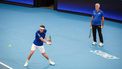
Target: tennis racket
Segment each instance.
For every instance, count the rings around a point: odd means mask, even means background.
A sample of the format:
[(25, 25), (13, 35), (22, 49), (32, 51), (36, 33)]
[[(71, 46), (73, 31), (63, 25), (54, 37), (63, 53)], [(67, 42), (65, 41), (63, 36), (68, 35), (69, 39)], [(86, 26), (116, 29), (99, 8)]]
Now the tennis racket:
[(48, 41), (52, 43), (52, 39), (50, 34), (47, 38)]
[(90, 39), (92, 34), (92, 29), (90, 29), (89, 36)]

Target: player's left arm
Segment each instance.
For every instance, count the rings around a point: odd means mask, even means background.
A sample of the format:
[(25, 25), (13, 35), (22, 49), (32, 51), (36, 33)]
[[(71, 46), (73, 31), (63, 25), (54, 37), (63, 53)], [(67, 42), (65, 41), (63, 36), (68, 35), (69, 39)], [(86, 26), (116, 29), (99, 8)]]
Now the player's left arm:
[(102, 23), (101, 28), (105, 27), (104, 26), (104, 16), (102, 16)]
[(90, 27), (92, 30), (92, 22), (94, 17), (93, 16), (91, 18)]

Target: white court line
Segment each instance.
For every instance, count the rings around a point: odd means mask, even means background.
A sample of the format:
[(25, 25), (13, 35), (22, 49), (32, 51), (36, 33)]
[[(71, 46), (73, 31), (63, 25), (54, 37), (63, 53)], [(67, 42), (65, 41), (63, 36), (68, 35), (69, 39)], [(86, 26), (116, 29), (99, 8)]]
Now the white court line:
[(92, 50), (89, 52), (93, 52), (92, 53), (102, 57), (106, 59), (121, 59), (115, 56), (105, 52), (100, 50)]
[(9, 69), (13, 69), (13, 68), (1, 62), (0, 63), (0, 64), (8, 68)]

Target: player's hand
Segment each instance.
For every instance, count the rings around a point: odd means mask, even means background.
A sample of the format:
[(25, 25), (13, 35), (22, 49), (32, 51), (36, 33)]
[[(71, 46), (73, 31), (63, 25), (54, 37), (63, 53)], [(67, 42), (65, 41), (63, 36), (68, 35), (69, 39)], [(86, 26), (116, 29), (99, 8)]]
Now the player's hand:
[(101, 26), (101, 28), (102, 30), (104, 26)]
[(48, 41), (46, 43), (47, 45), (51, 45), (52, 43)]
[(92, 29), (92, 26), (90, 24), (90, 29)]

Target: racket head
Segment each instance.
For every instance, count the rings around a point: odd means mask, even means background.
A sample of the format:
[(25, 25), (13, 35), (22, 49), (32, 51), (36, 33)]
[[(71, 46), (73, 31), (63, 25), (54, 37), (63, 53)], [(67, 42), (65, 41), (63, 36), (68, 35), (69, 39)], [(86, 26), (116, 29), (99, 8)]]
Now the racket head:
[(52, 42), (52, 39), (50, 34), (47, 38), (48, 41), (51, 42)]

